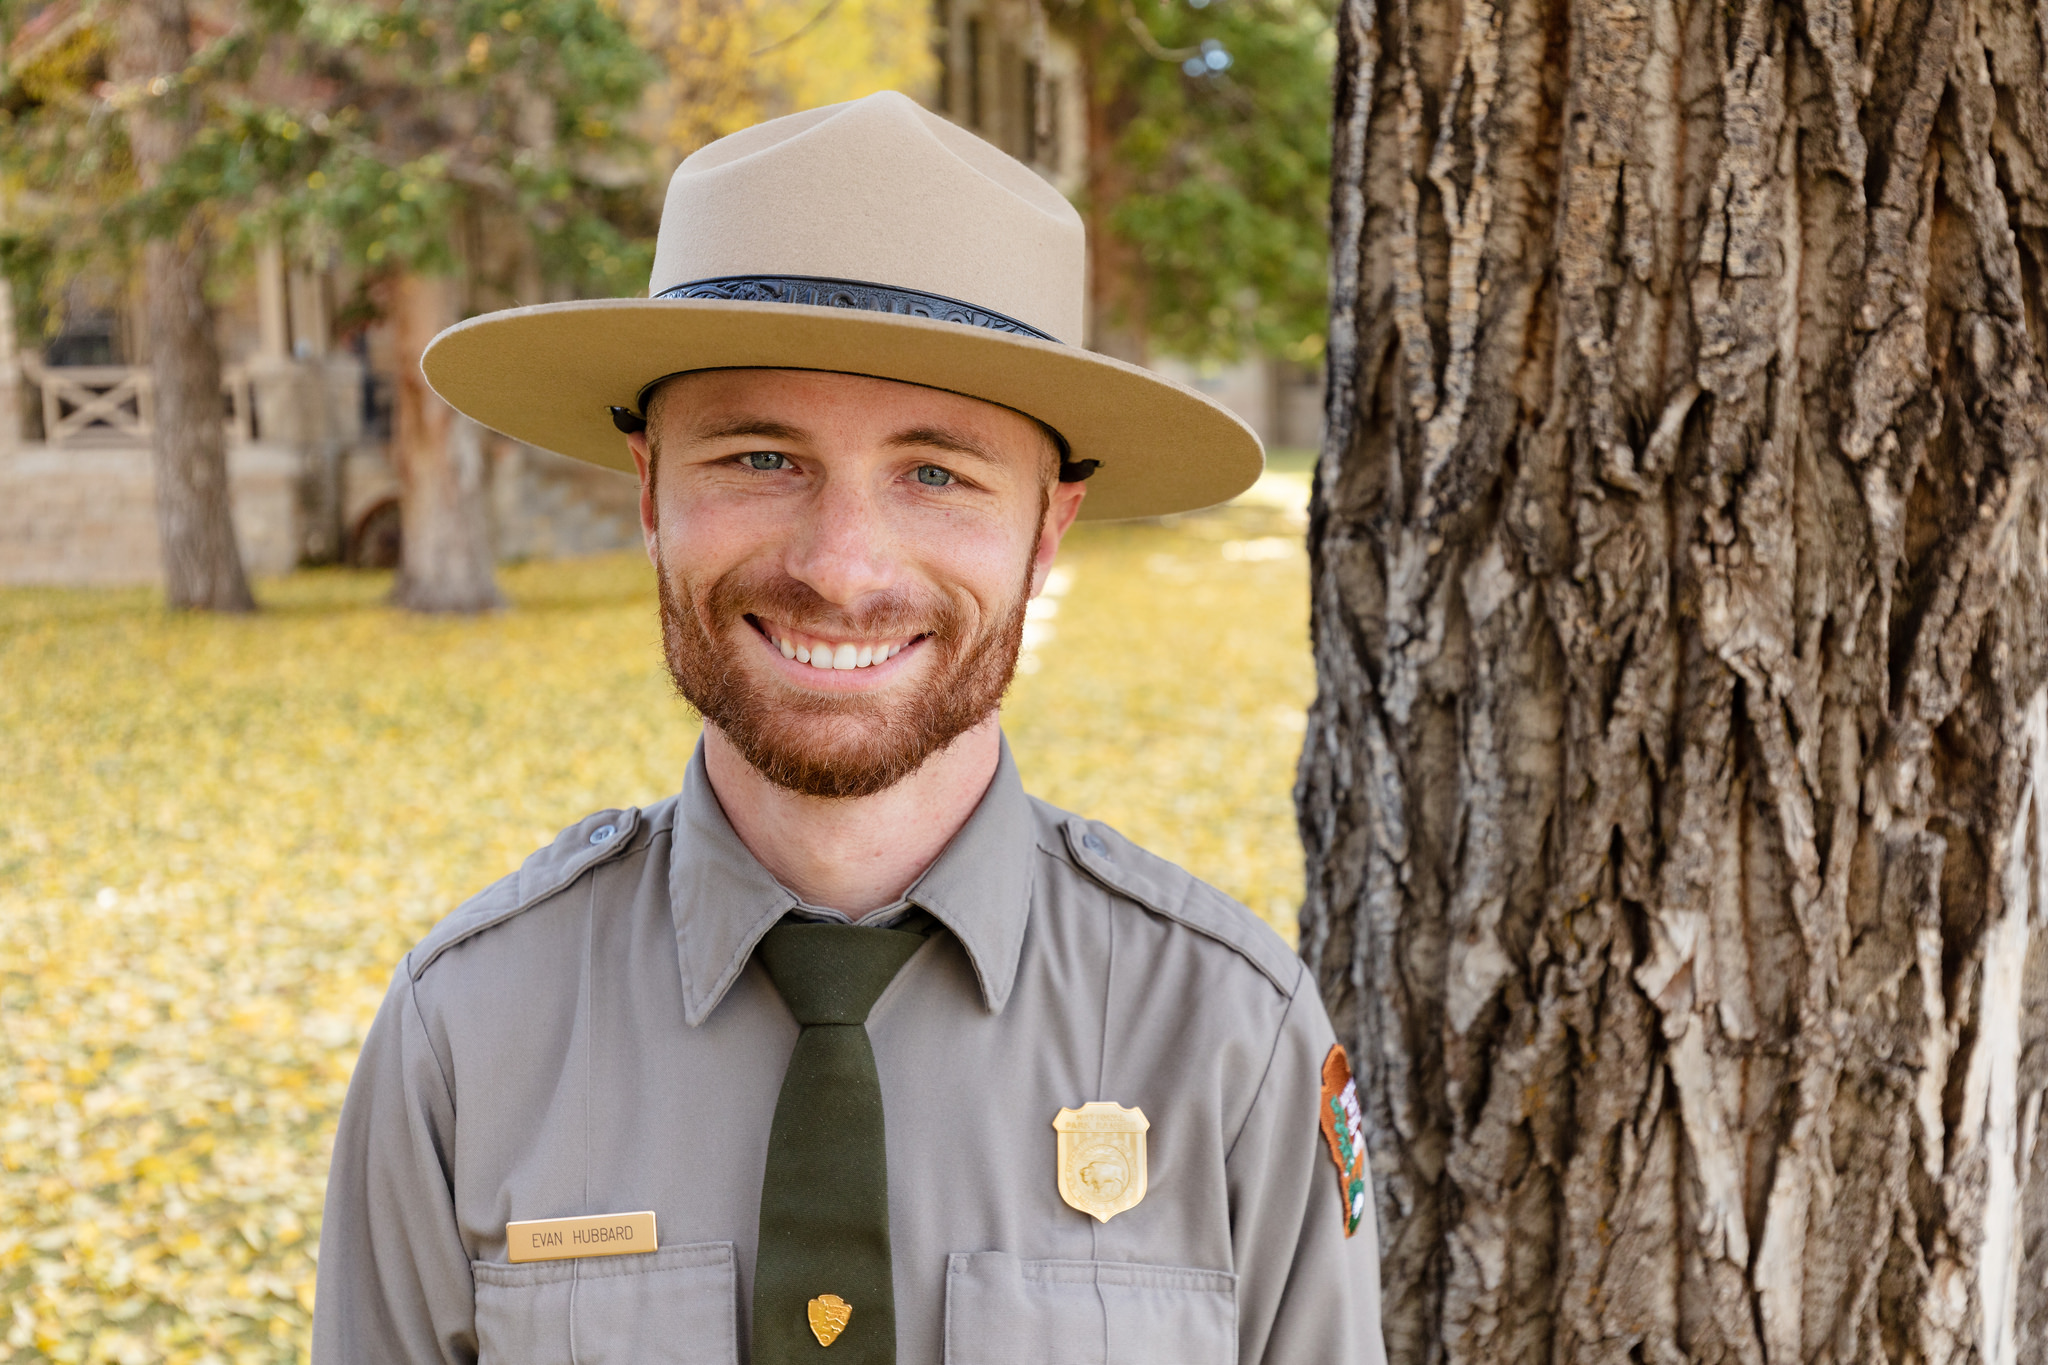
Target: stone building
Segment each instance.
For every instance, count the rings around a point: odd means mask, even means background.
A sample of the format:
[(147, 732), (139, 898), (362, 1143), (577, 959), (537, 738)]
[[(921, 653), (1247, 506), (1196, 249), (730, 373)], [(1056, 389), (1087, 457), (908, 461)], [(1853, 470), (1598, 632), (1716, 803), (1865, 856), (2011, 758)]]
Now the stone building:
[[(329, 320), (340, 283), (333, 273), (290, 268), (279, 249), (259, 251), (249, 283), (216, 316), (225, 364), (223, 399), (233, 515), (245, 564), (252, 574), (278, 574), (303, 564), (392, 565), (398, 553), (397, 481), (388, 458), (392, 362), (384, 330), (373, 325), (337, 335)], [(118, 307), (74, 310), (63, 331), (38, 352), (18, 353), (4, 283), (0, 283), (0, 583), (111, 584), (156, 582), (160, 572), (150, 448), (152, 400), (147, 340)], [(620, 475), (499, 439), (492, 449), (490, 495), (495, 548), (503, 560), (588, 553), (638, 544), (634, 488)]]

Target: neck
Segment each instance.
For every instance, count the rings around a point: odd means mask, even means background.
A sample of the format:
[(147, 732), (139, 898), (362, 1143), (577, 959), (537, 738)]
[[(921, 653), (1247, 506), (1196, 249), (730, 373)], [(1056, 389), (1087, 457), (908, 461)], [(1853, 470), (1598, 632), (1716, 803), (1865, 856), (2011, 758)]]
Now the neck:
[(1000, 754), (1000, 722), (993, 712), (892, 787), (866, 798), (830, 799), (802, 795), (773, 784), (753, 768), (715, 725), (704, 731), (705, 773), (735, 833), (766, 870), (809, 904), (835, 909), (855, 919), (897, 902), (976, 810), (996, 771)]

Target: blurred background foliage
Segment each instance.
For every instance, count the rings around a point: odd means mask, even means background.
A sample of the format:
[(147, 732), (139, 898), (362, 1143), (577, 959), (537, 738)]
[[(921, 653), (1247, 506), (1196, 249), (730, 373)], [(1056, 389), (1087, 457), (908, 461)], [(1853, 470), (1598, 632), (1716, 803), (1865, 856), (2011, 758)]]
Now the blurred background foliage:
[[(140, 240), (206, 226), (218, 249), (216, 272), (236, 276), (255, 243), (281, 235), (296, 253), (333, 253), (361, 269), (360, 309), (375, 312), (381, 277), (406, 270), (463, 277), (468, 312), (555, 292), (625, 295), (643, 290), (668, 170), (704, 142), (768, 117), (894, 87), (925, 96), (938, 74), (933, 0), (189, 0), (194, 49), (178, 77), (138, 85), (113, 79), (122, 0), (0, 0), (0, 264), (16, 283), (25, 330), (54, 331), (71, 281), (118, 272)], [(1072, 38), (1084, 55), (1089, 176), (1075, 195), (1089, 216), (1105, 281), (1097, 291), (1106, 350), (1153, 349), (1192, 360), (1236, 358), (1251, 348), (1306, 364), (1319, 359), (1324, 316), (1328, 82), (1333, 49), (1325, 0), (1045, 0), (1032, 21)], [(136, 111), (174, 115), (191, 129), (180, 156), (145, 188), (124, 132)]]
[(1089, 61), (1090, 182), (1083, 206), (1090, 212), (1092, 245), (1117, 276), (1098, 291), (1098, 329), (1130, 338), (1123, 346), (1195, 360), (1236, 360), (1252, 349), (1306, 365), (1320, 362), (1326, 329), (1330, 81), (1335, 42), (1324, 0), (1047, 0), (1052, 27), (1071, 36)]

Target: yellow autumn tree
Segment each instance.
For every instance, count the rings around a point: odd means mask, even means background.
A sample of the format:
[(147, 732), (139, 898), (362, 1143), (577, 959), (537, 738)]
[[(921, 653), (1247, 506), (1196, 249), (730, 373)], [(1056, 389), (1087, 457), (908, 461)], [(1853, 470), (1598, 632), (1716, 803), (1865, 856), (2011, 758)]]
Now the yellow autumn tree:
[(666, 73), (649, 92), (645, 133), (674, 161), (712, 140), (770, 117), (859, 97), (884, 89), (896, 89), (921, 99), (929, 94), (938, 73), (930, 39), (932, 17), (928, 0), (620, 0), (620, 12)]

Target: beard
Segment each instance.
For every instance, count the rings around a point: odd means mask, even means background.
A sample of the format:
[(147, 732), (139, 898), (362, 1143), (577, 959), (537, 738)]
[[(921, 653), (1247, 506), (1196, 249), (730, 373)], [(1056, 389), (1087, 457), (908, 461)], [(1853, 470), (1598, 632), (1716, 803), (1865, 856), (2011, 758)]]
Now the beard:
[[(763, 777), (788, 790), (812, 797), (843, 799), (876, 795), (918, 770), (926, 760), (995, 711), (1012, 678), (1020, 651), (1031, 577), (1028, 563), (1013, 600), (978, 631), (967, 605), (937, 592), (893, 592), (876, 596), (851, 609), (835, 607), (801, 580), (739, 567), (704, 585), (678, 583), (664, 564), (656, 563), (665, 658), (677, 692), (709, 723), (715, 725)], [(759, 676), (738, 661), (761, 635), (748, 617), (763, 619), (825, 639), (915, 638), (930, 655), (926, 677), (914, 692), (900, 697), (823, 695)]]

